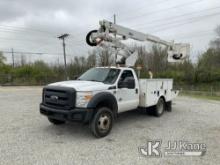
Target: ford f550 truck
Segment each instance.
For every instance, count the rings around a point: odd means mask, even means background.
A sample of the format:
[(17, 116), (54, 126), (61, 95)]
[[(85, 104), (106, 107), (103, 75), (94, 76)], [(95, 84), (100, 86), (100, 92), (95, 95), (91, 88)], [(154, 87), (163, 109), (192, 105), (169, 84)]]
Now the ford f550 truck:
[(138, 79), (135, 72), (132, 68), (120, 67), (96, 67), (87, 71), (76, 80), (59, 82), (51, 84), (43, 88), (43, 97), (42, 102), (40, 105), (40, 113), (47, 116), (49, 121), (54, 124), (62, 124), (68, 121), (80, 121), (84, 123), (89, 123), (92, 133), (97, 137), (104, 137), (111, 131), (114, 121), (119, 113), (139, 108), (145, 111), (147, 107), (152, 107), (148, 109), (157, 117), (161, 116), (165, 110), (171, 111), (171, 101), (178, 93), (178, 91), (173, 91), (172, 86), (173, 82), (172, 79)]
[[(173, 90), (173, 79), (138, 79), (134, 70), (129, 67), (96, 67), (87, 71), (74, 81), (66, 81), (50, 84), (43, 88), (42, 102), (40, 105), (40, 113), (48, 117), (49, 121), (54, 124), (62, 124), (68, 121), (80, 121), (84, 123), (89, 123), (92, 133), (97, 137), (103, 137), (109, 134), (112, 128), (114, 121), (119, 113), (139, 108), (145, 111), (147, 108), (153, 114), (158, 117), (162, 115), (165, 110), (171, 111), (171, 102), (174, 97), (178, 95), (178, 91)], [(116, 56), (117, 54), (116, 63), (125, 66), (129, 57), (131, 57), (135, 54), (134, 50), (124, 44), (121, 40), (131, 39), (141, 41), (149, 41), (167, 46), (168, 50), (168, 62), (180, 62), (187, 58), (189, 48), (189, 44), (174, 44), (174, 42), (168, 42), (152, 35), (141, 33), (105, 20), (100, 21), (100, 29), (90, 31), (86, 37), (87, 44), (91, 46), (98, 46), (105, 49), (106, 48), (115, 50)], [(130, 59), (133, 63), (137, 60)]]

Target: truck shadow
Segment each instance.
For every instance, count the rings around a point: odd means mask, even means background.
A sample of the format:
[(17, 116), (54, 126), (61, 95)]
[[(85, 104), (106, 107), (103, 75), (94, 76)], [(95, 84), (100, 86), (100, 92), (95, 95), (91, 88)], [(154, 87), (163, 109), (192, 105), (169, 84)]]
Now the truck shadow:
[(115, 124), (120, 126), (121, 127), (131, 127), (133, 128), (136, 123), (141, 124), (141, 123), (145, 124), (149, 122), (150, 124), (151, 120), (153, 120), (156, 118), (153, 116), (148, 114), (145, 110), (135, 109), (136, 110), (132, 110), (120, 113), (118, 116), (117, 120), (116, 120)]
[[(97, 139), (93, 137), (89, 128), (89, 124), (84, 124), (76, 122), (69, 122), (63, 125), (53, 125), (48, 123), (48, 127), (44, 127), (44, 131), (57, 137), (64, 137), (73, 139), (71, 140), (82, 139)], [(155, 117), (148, 115), (147, 113), (137, 109), (133, 110), (120, 113), (114, 124), (113, 129), (112, 131), (116, 130), (116, 132), (125, 130), (125, 128), (139, 129), (146, 128), (144, 125), (151, 122), (151, 120), (155, 120)]]

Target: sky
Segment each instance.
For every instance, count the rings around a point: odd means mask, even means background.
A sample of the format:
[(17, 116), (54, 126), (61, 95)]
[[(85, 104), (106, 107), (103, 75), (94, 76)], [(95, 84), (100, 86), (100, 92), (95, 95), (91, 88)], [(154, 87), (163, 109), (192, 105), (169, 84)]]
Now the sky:
[[(69, 61), (76, 56), (87, 56), (88, 51), (93, 49), (86, 44), (85, 39), (87, 32), (99, 28), (99, 20), (105, 19), (113, 22), (113, 14), (116, 14), (116, 20), (117, 24), (142, 32), (157, 36), (168, 41), (174, 40), (176, 42), (190, 43), (191, 47), (191, 57), (192, 61), (196, 61), (198, 55), (207, 49), (210, 41), (216, 37), (214, 30), (220, 23), (220, 1), (216, 0), (137, 0), (133, 1), (111, 0), (46, 0), (42, 1), (38, 0), (0, 0), (0, 51), (4, 51), (7, 58), (7, 62), (11, 64), (11, 53), (5, 53), (11, 51), (12, 47), (15, 54), (15, 61), (19, 61), (21, 57), (21, 52), (41, 53), (37, 54), (22, 53), (26, 58), (27, 61), (44, 60), (51, 63), (56, 62), (63, 63), (62, 46), (61, 40), (56, 37), (65, 33), (71, 34), (66, 40), (67, 61)], [(146, 46), (151, 44), (149, 42), (145, 42)]]

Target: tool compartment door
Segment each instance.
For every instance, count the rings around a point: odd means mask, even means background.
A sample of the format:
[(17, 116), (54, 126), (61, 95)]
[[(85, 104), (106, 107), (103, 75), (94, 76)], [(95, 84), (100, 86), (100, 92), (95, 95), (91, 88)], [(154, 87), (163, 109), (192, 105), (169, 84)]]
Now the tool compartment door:
[(140, 105), (138, 106), (142, 107), (146, 107), (153, 106), (157, 104), (158, 100), (161, 96), (164, 96), (166, 101), (170, 101), (172, 98), (172, 92), (173, 80), (171, 79), (140, 79)]

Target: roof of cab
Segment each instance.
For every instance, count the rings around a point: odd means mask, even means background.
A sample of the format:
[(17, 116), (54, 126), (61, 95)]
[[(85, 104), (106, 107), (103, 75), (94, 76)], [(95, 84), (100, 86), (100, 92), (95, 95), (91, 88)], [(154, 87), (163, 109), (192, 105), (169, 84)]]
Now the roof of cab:
[(132, 70), (132, 68), (127, 67), (123, 67), (109, 66), (104, 66), (102, 67), (95, 67), (98, 68), (108, 68), (117, 69), (126, 70), (124, 69), (128, 70)]

